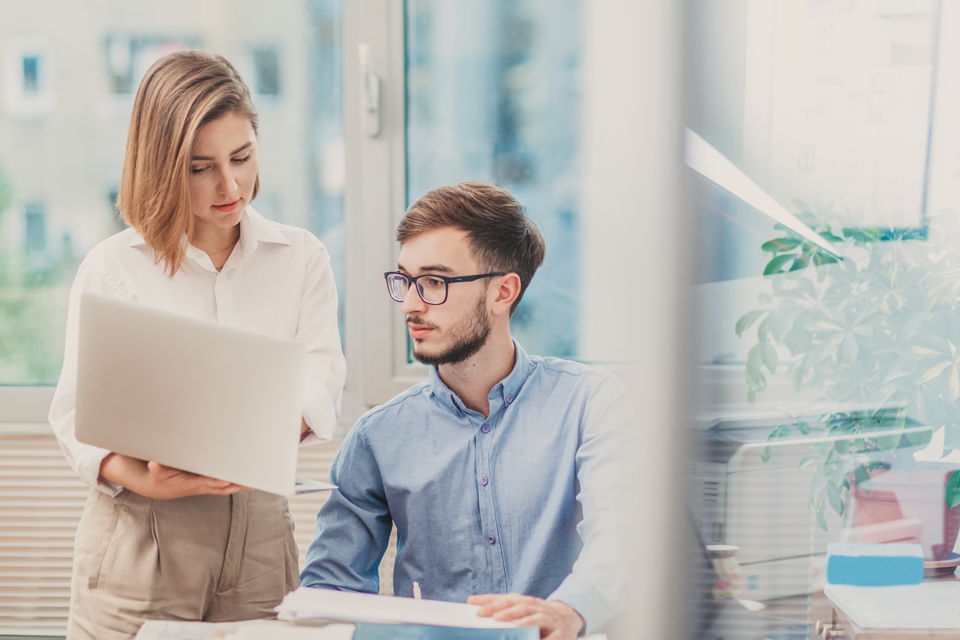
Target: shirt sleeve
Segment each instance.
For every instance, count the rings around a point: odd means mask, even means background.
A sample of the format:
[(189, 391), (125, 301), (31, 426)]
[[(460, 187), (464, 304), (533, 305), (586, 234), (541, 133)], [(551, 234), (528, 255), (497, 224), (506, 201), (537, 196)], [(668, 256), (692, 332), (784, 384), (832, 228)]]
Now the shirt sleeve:
[(301, 585), (309, 587), (379, 594), (379, 564), (388, 546), (392, 524), (379, 467), (366, 439), (361, 422), (356, 425), (346, 437), (331, 468), (330, 482), (338, 486), (321, 508), (318, 514), (314, 538), (306, 554), (305, 566), (301, 576)]
[(338, 324), (338, 298), (328, 252), (317, 239), (312, 239), (316, 246), (315, 250), (308, 246), (304, 284), (295, 340), (304, 346), (307, 352), (303, 412), (303, 417), (311, 431), (301, 444), (313, 444), (331, 439), (339, 417), (343, 388), (346, 376), (346, 362), (342, 352)]
[(623, 609), (629, 563), (624, 560), (629, 549), (627, 535), (631, 528), (629, 504), (634, 493), (629, 485), (630, 463), (637, 461), (638, 441), (636, 417), (626, 389), (611, 373), (600, 374), (598, 386), (589, 396), (581, 420), (581, 442), (576, 455), (577, 476), (580, 487), (577, 499), (581, 506), (583, 517), (577, 528), (584, 545), (570, 573), (547, 599), (561, 601), (575, 609), (585, 620), (585, 635), (595, 633), (608, 619)]
[(89, 292), (120, 299), (130, 299), (121, 279), (97, 262), (96, 256), (89, 256), (80, 266), (69, 295), (63, 366), (48, 416), (49, 421), (67, 461), (84, 482), (110, 496), (116, 496), (123, 488), (98, 476), (102, 460), (109, 454), (108, 450), (79, 442), (75, 435), (75, 419), (78, 355), (80, 300), (82, 294)]

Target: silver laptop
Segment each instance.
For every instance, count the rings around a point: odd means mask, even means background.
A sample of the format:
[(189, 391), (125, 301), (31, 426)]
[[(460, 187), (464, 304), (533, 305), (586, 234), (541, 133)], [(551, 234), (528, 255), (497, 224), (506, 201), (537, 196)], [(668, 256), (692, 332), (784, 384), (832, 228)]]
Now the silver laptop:
[[(299, 447), (305, 352), (296, 342), (273, 338), (90, 293), (81, 297), (76, 424), (76, 435), (79, 441), (144, 460), (156, 460), (164, 465), (282, 495), (298, 493), (295, 474)], [(306, 480), (300, 483), (304, 491), (329, 489), (333, 486)]]

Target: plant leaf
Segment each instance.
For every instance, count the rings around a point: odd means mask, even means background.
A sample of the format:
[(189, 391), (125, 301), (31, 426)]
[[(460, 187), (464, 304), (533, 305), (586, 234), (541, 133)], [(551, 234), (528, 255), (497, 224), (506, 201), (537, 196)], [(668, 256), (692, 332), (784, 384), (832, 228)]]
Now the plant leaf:
[(868, 469), (863, 465), (857, 465), (854, 470), (854, 476), (856, 483), (861, 490), (868, 494), (870, 493), (871, 486), (871, 481)]
[(804, 269), (808, 266), (810, 262), (810, 257), (801, 255), (794, 260), (793, 264), (789, 270), (791, 272), (798, 271)]
[(761, 362), (759, 352), (760, 345), (756, 345), (748, 351), (748, 353), (746, 372), (748, 379), (758, 382), (761, 376), (760, 371)]
[(827, 531), (828, 530), (825, 518), (826, 501), (825, 498), (825, 491), (820, 493), (816, 506), (816, 516), (817, 522), (823, 531)]
[(742, 333), (747, 329), (759, 318), (767, 311), (764, 310), (752, 310), (740, 318), (737, 322), (735, 328), (737, 336), (742, 338)]
[(951, 368), (944, 391), (944, 398), (948, 403), (953, 404), (955, 403), (960, 395), (960, 371), (958, 371), (958, 367), (956, 365)]
[(960, 469), (951, 475), (946, 485), (945, 492), (945, 501), (948, 507), (953, 508), (960, 504)]
[(850, 363), (855, 362), (859, 353), (859, 345), (853, 333), (851, 333), (846, 335), (841, 344), (841, 352), (845, 360)]
[(761, 246), (762, 251), (767, 252), (779, 252), (790, 251), (803, 243), (800, 239), (789, 237), (784, 237), (768, 241)]
[(760, 357), (763, 364), (771, 373), (775, 374), (777, 366), (778, 360), (777, 352), (768, 340), (760, 344)]
[(808, 423), (804, 421), (797, 421), (793, 423), (803, 435), (809, 435), (810, 427)]
[[(767, 442), (773, 442), (785, 439), (791, 434), (792, 424), (783, 424), (774, 429), (768, 437)], [(772, 452), (770, 446), (765, 446), (761, 451), (761, 460), (765, 462), (769, 461)]]
[(832, 507), (837, 514), (841, 516), (843, 515), (844, 507), (844, 502), (840, 495), (839, 489), (831, 482), (826, 482), (826, 493)]
[(951, 364), (952, 360), (944, 360), (923, 372), (916, 384), (921, 384), (925, 383), (941, 374), (945, 368)]
[(803, 468), (811, 465), (815, 463), (819, 458), (819, 456), (809, 456), (802, 459), (799, 464), (799, 468)]
[(780, 272), (782, 266), (796, 258), (793, 254), (781, 254), (773, 258), (766, 266), (763, 272), (764, 276), (774, 275)]

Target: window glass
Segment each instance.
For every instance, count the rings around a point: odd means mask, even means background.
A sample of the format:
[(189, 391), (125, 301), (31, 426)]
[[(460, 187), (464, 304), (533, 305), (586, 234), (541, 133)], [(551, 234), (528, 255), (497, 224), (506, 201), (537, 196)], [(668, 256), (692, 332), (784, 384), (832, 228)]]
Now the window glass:
[(511, 192), (537, 222), (547, 242), (547, 256), (512, 319), (512, 333), (530, 353), (577, 358), (580, 347), (579, 324), (580, 196), (580, 72), (582, 52), (579, 0), (495, 2), (479, 3), (466, 0), (407, 0), (406, 9), (407, 196), (409, 205), (431, 188), (473, 179), (496, 183)]
[[(0, 50), (6, 55), (4, 103), (0, 119), (0, 385), (55, 385), (61, 367), (68, 291), (79, 263), (95, 244), (123, 228), (114, 209), (131, 106), (140, 79), (154, 61), (171, 51), (197, 47), (221, 53), (237, 67), (250, 87), (260, 115), (261, 163), (261, 194), (253, 206), (268, 218), (312, 230), (330, 250), (339, 293), (342, 336), (344, 278), (341, 0), (287, 0), (269, 3), (246, 3), (240, 12), (231, 5), (199, 6), (191, 2), (141, 3), (134, 5), (118, 0), (101, 3), (61, 1), (39, 5), (27, 3), (0, 19)], [(73, 25), (67, 33), (60, 29), (61, 23)]]
[[(800, 0), (743, 3), (690, 0), (686, 37), (691, 93), (686, 125), (744, 175), (689, 171), (696, 267), (698, 406), (688, 463), (690, 512), (701, 542), (712, 547), (713, 564), (688, 582), (692, 590), (706, 584), (713, 612), (698, 619), (701, 637), (808, 638), (820, 623), (835, 624), (840, 609), (862, 628), (928, 626), (919, 609), (875, 595), (862, 600), (826, 585), (833, 543), (914, 543), (924, 558), (927, 577), (953, 581), (960, 557), (955, 551), (960, 520), (960, 359), (960, 279), (956, 115), (960, 106), (959, 68), (948, 42), (960, 16), (937, 2), (824, 2)], [(847, 577), (869, 581), (865, 571)]]

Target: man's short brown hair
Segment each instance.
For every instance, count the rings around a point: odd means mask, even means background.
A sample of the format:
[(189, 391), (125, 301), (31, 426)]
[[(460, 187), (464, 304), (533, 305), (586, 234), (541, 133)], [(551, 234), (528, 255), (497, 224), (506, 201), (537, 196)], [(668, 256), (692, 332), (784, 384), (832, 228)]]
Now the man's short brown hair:
[(509, 311), (512, 315), (545, 256), (545, 243), (539, 230), (516, 199), (505, 190), (488, 183), (473, 181), (432, 189), (410, 206), (397, 228), (396, 239), (401, 245), (410, 237), (431, 229), (448, 226), (455, 227), (467, 232), (473, 254), (482, 272), (497, 272), (516, 273), (521, 281), (520, 293)]

